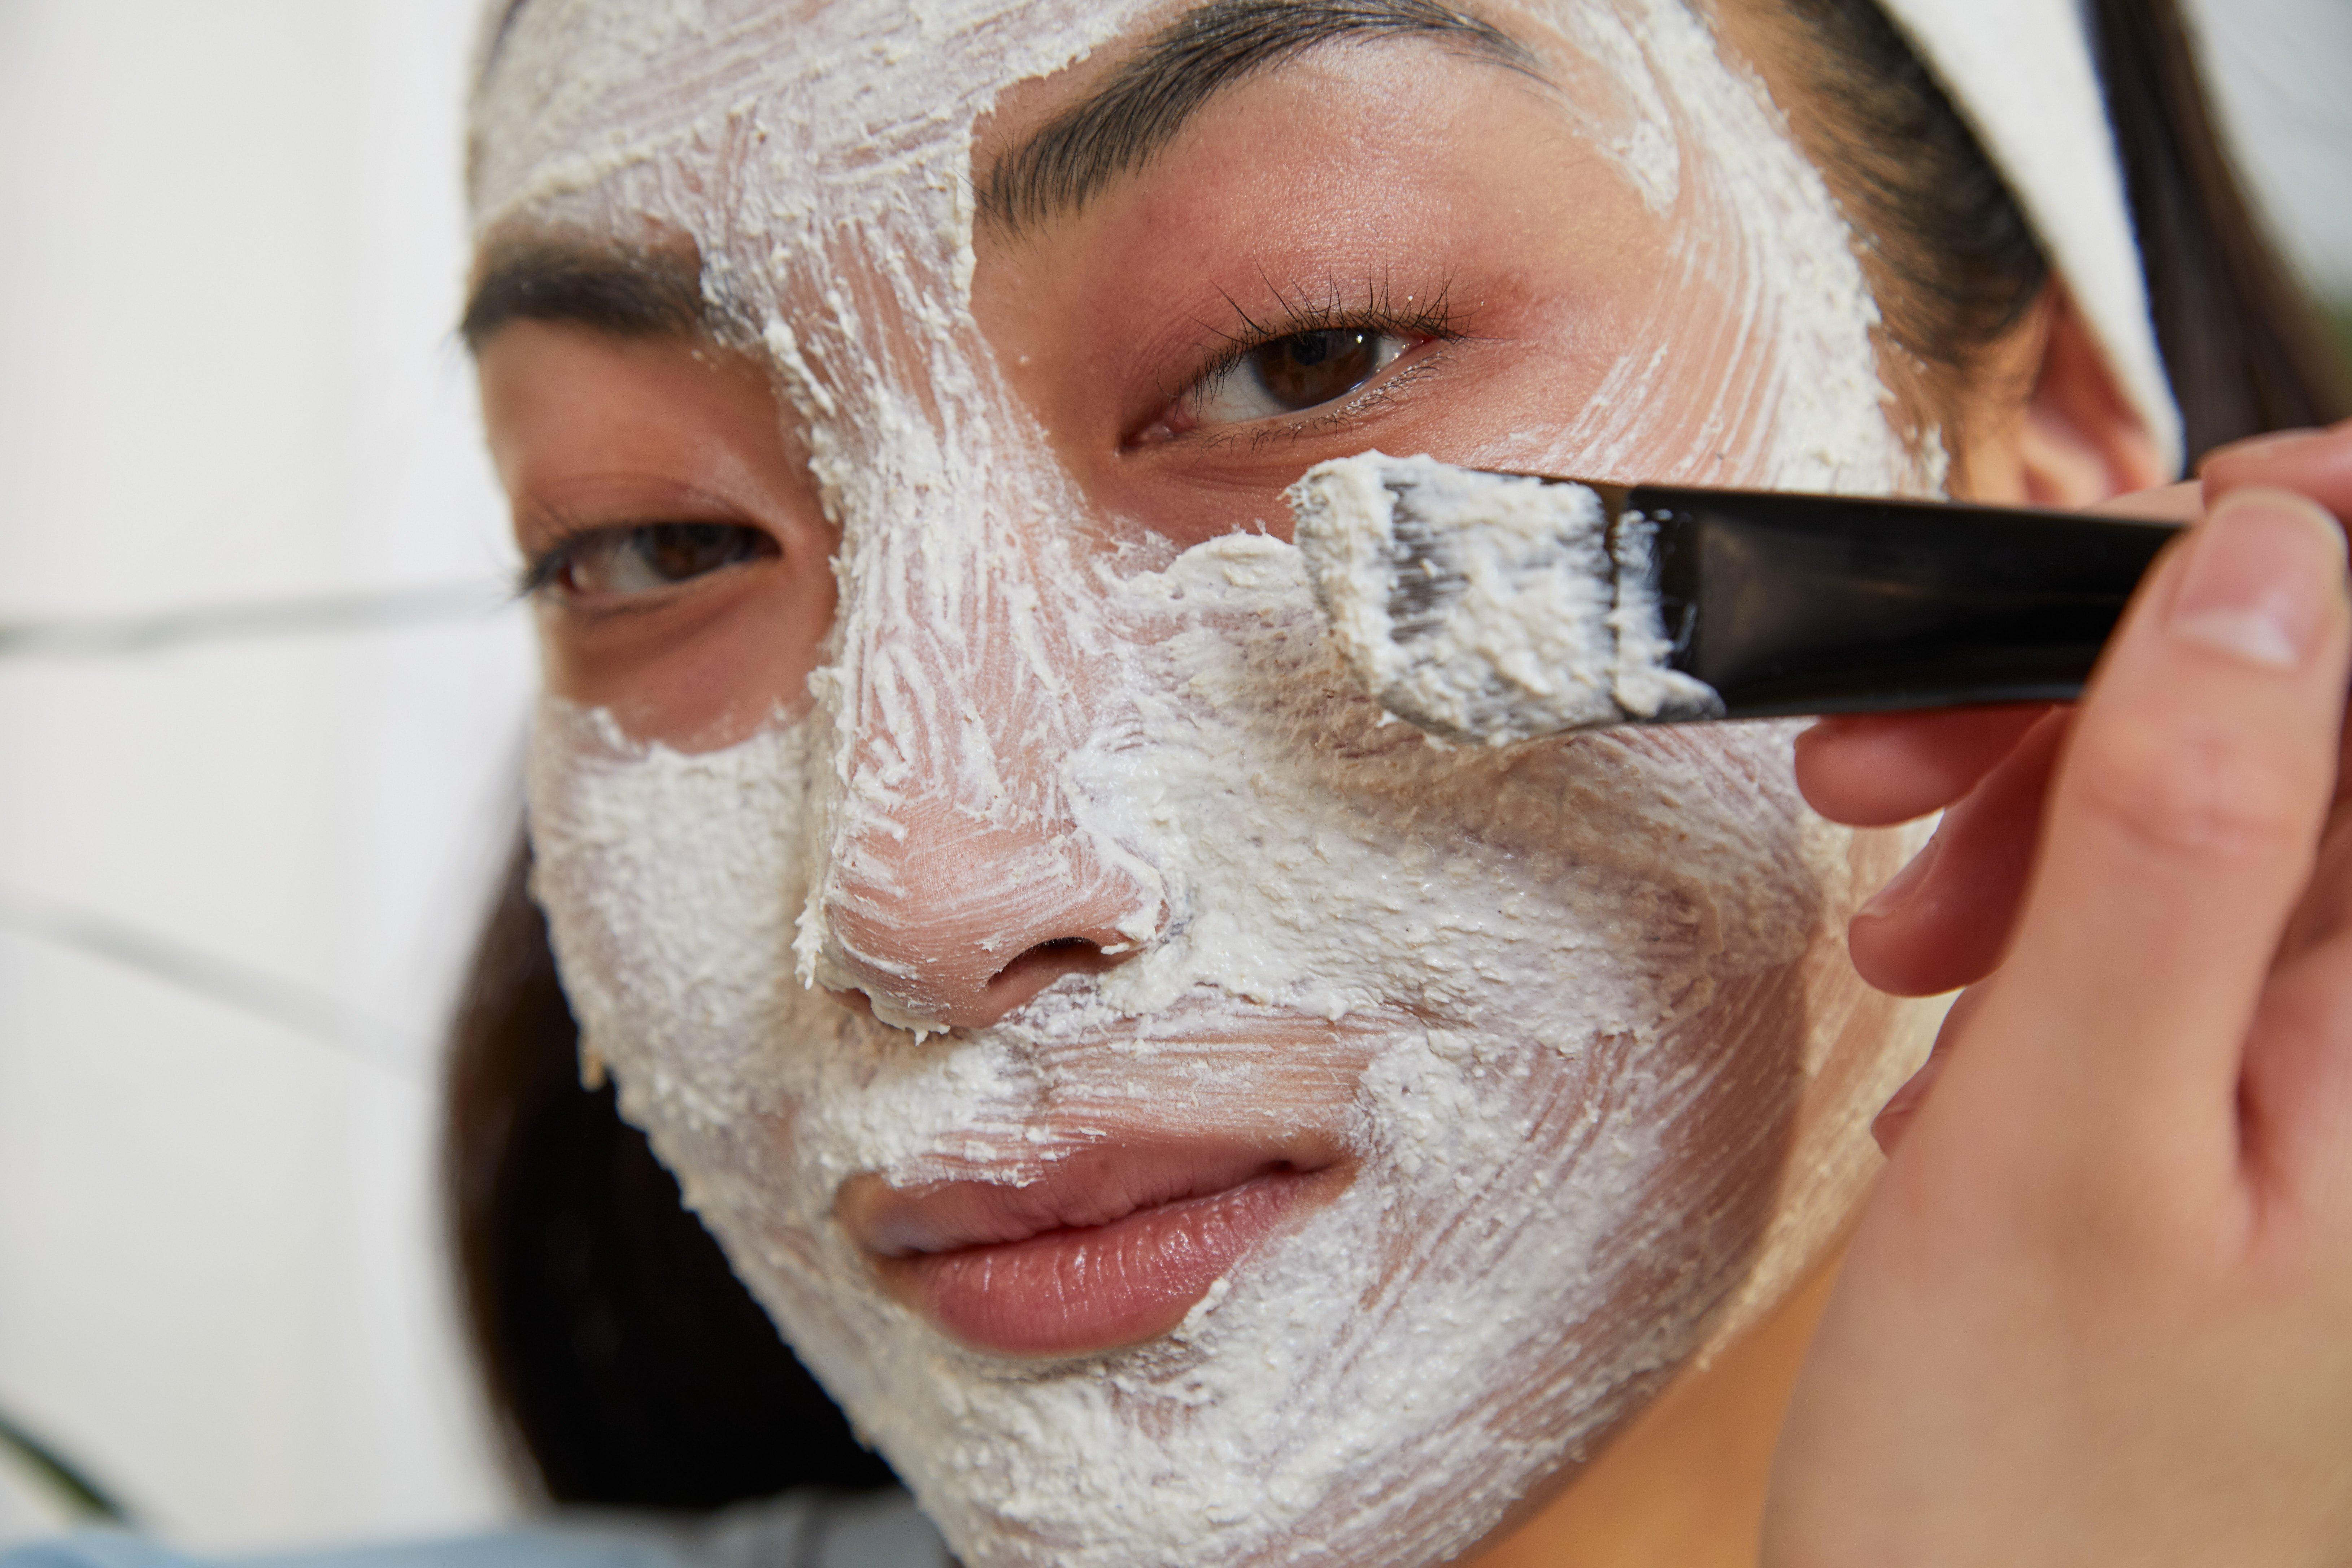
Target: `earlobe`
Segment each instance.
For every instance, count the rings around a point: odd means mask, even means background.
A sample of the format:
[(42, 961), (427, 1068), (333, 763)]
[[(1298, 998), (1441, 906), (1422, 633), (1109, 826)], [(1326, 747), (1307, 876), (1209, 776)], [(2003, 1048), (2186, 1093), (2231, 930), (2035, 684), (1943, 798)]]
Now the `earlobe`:
[(2018, 460), (2025, 500), (2032, 504), (2070, 510), (2091, 506), (2119, 495), (2158, 486), (2168, 480), (2159, 444), (2120, 393), (2102, 352), (2063, 287), (2053, 281), (2040, 310), (2044, 318), (2041, 363), (2019, 432)]

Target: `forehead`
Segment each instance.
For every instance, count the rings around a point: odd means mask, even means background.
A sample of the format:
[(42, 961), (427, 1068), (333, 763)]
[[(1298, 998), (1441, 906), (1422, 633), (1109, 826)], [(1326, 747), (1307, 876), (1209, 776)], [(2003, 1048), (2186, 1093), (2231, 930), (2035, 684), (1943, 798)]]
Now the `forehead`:
[(1130, 0), (1126, 4), (957, 0), (925, 5), (867, 0), (514, 0), (493, 19), (474, 101), (471, 186), (480, 226), (557, 206), (656, 162), (675, 171), (658, 206), (689, 196), (705, 205), (756, 197), (762, 184), (810, 186), (803, 205), (856, 208), (858, 195), (904, 200), (972, 192), (976, 137), (986, 165), (1010, 147), (1020, 179), (982, 180), (979, 199), (1036, 205), (1056, 180), (1075, 193), (1140, 163), (1218, 91), (1328, 42), (1411, 38), (1549, 80), (1596, 140), (1622, 151), (1664, 108), (1654, 83), (1657, 34), (1690, 29), (1683, 0), (1612, 0), (1488, 5), (1475, 12), (1427, 0)]
[[(877, 199), (926, 204), (968, 195), (971, 128), (1008, 84), (1049, 75), (1085, 58), (1167, 5), (1065, 0), (1013, 5), (990, 0), (524, 0), (492, 39), (472, 105), (471, 181), (478, 221), (484, 227), (650, 173), (665, 187), (656, 206), (740, 200), (759, 186), (830, 201), (863, 189)], [(734, 191), (691, 186), (732, 178), (744, 184)]]

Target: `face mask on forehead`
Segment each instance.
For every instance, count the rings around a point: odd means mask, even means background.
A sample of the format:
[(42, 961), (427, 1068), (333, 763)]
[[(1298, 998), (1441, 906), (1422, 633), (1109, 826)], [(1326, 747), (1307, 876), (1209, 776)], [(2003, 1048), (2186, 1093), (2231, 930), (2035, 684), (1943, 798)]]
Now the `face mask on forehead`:
[[(1001, 84), (1055, 70), (1118, 29), (1115, 8), (863, 5), (621, 7), (538, 1), (506, 30), (479, 110), (478, 176), (494, 232), (505, 212), (603, 235), (684, 237), (700, 256), (706, 293), (772, 367), (803, 430), (827, 517), (839, 525), (842, 605), (828, 666), (813, 686), (837, 739), (829, 771), (844, 786), (819, 805), (848, 852), (828, 857), (825, 884), (805, 910), (798, 960), (803, 981), (867, 988), (885, 1017), (921, 1029), (924, 980), (891, 945), (870, 897), (894, 872), (857, 847), (904, 824), (906, 780), (962, 770), (982, 784), (953, 795), (960, 829), (984, 797), (978, 831), (1066, 829), (1068, 813), (1039, 760), (1068, 751), (1088, 729), (1087, 697), (1069, 678), (1087, 654), (1066, 552), (1084, 508), (999, 376), (971, 315), (972, 127)], [(1110, 946), (1145, 935), (1160, 901), (1150, 876), (1130, 873), (1092, 891)], [(1044, 903), (1092, 879), (1042, 843), (1013, 868)], [(928, 710), (950, 685), (999, 695), (986, 717), (940, 724)]]
[[(1786, 729), (1742, 725), (1475, 753), (1435, 750), (1349, 690), (1290, 547), (1256, 531), (1179, 549), (1098, 516), (1010, 391), (971, 314), (973, 127), (1002, 89), (1087, 56), (1130, 22), (1099, 7), (530, 3), (499, 41), (477, 104), (476, 188), (486, 235), (552, 230), (626, 245), (693, 244), (713, 306), (775, 373), (839, 537), (840, 605), (805, 710), (694, 755), (631, 738), (608, 715), (548, 700), (530, 762), (536, 881), (586, 1046), (795, 1346), (973, 1564), (1434, 1563), (1467, 1546), (1697, 1350), (1736, 1332), (1809, 1265), (1871, 1168), (1866, 1121), (1915, 1057), (1919, 1027), (1857, 994), (1827, 932), (1843, 920), (1853, 878), (1892, 860), (1808, 819), (1788, 780)], [(1675, 5), (1569, 9), (1561, 48), (1607, 89), (1570, 109), (1644, 197), (1700, 235), (1677, 258), (1693, 289), (1745, 301), (1705, 352), (1749, 366), (1735, 395), (1695, 411), (1651, 408), (1643, 386), (1685, 319), (1667, 299), (1571, 428), (1515, 436), (1517, 467), (1591, 467), (1672, 418), (1759, 482), (1894, 489), (1924, 481), (1880, 406), (1860, 278), (1832, 206), (1758, 89)], [(1108, 1355), (1024, 1362), (964, 1349), (881, 1289), (835, 1212), (849, 1181), (1022, 1183), (1106, 1146), (1204, 1135), (1318, 1147), (1349, 1179), (1219, 1276), (1173, 1333)], [(942, 1030), (961, 999), (1025, 952), (1072, 939), (1106, 959), (989, 1026)], [(870, 1017), (823, 988), (862, 990)]]

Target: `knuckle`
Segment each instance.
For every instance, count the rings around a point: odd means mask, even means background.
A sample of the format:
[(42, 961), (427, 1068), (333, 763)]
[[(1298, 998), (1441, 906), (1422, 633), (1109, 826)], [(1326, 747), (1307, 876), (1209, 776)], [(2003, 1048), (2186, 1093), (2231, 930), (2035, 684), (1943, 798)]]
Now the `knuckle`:
[(2095, 1139), (2091, 1154), (2053, 1185), (2065, 1195), (2050, 1205), (2038, 1233), (2051, 1256), (2081, 1274), (2128, 1282), (2150, 1277), (2186, 1279), (2202, 1268), (2221, 1223), (2209, 1182), (2179, 1162), (2168, 1162), (2148, 1151), (2169, 1146), (2160, 1139), (2126, 1148)]
[(2318, 784), (2294, 755), (2273, 738), (2201, 718), (2110, 726), (2097, 737), (2085, 736), (2076, 757), (2075, 795), (2082, 813), (2122, 838), (2127, 848), (2168, 858), (2226, 858), (2286, 847), (2308, 837)]

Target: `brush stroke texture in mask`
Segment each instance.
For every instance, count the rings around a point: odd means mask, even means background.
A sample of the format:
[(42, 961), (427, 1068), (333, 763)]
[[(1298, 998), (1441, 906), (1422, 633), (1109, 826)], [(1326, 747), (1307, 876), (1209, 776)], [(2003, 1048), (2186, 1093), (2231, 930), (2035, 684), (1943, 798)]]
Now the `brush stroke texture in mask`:
[[(536, 885), (586, 1042), (748, 1282), (971, 1565), (1432, 1563), (1459, 1552), (1689, 1358), (1754, 1320), (1818, 1254), (1871, 1170), (1867, 1120), (1916, 1054), (1916, 1031), (1853, 984), (1829, 930), (1896, 848), (1822, 828), (1797, 801), (1781, 725), (1449, 753), (1382, 720), (1328, 646), (1297, 552), (1258, 534), (1107, 557), (1080, 543), (1089, 510), (997, 371), (971, 315), (972, 128), (1001, 89), (1085, 57), (1130, 20), (1110, 6), (532, 0), (501, 45), (477, 104), (476, 194), (484, 227), (691, 238), (712, 296), (775, 368), (840, 534), (839, 610), (808, 714), (700, 755), (632, 740), (604, 713), (546, 703), (530, 763)], [(1564, 7), (1558, 47), (1600, 84), (1592, 139), (1690, 237), (1680, 278), (1579, 425), (1514, 438), (1524, 466), (1589, 472), (1690, 461), (1747, 483), (1892, 489), (1924, 480), (1881, 410), (1861, 280), (1833, 209), (1756, 87), (1676, 4)], [(1028, 1181), (1073, 1152), (1134, 1137), (1271, 1136), (1307, 1127), (1360, 1162), (1354, 1182), (1242, 1261), (1164, 1341), (1071, 1363), (1016, 1363), (960, 1348), (882, 1292), (832, 1215), (845, 1179)], [(959, 986), (1074, 928), (1123, 958), (982, 1028), (935, 1032)], [(1645, 392), (1677, 354), (1720, 363), (1716, 406), (1662, 408)], [(820, 986), (863, 988), (877, 1017), (853, 1015)]]

